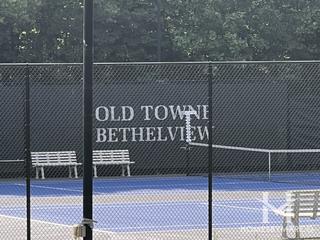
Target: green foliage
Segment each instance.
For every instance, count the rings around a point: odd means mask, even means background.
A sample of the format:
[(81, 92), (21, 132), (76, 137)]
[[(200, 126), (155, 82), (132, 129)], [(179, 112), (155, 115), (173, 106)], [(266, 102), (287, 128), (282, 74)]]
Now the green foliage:
[(30, 17), (30, 23), (20, 37), (21, 58), (33, 62), (80, 62), (82, 58), (82, 1), (61, 0), (57, 1), (37, 0), (29, 0), (28, 10), (28, 14)]
[(26, 0), (17, 1), (11, 0), (2, 0), (0, 3), (0, 48), (1, 56), (0, 58), (1, 62), (14, 62), (18, 60), (19, 54), (19, 37), (22, 32), (25, 25), (28, 19), (25, 13)]
[(169, 14), (170, 32), (175, 45), (185, 53), (185, 57), (192, 60), (271, 60), (318, 59), (320, 54), (317, 40), (319, 33), (319, 22), (320, 1), (283, 0), (285, 1), (271, 0), (226, 0), (188, 1), (187, 7), (183, 7), (185, 1), (168, 0), (169, 3), (175, 4), (174, 11)]
[(148, 1), (128, 1), (124, 0), (110, 1), (99, 0), (97, 3), (95, 22), (95, 57), (104, 61), (139, 61), (141, 56), (145, 56), (147, 60), (151, 60), (155, 54), (154, 49), (156, 48), (154, 35), (152, 34), (156, 32), (156, 24), (155, 20), (154, 7), (152, 3)]
[[(320, 2), (312, 0), (161, 0), (95, 0), (95, 61), (99, 62), (132, 61), (156, 61), (160, 42), (162, 61), (217, 60), (278, 60), (319, 59), (320, 55), (319, 39), (320, 35)], [(82, 62), (82, 50), (83, 0), (0, 0), (0, 62)]]

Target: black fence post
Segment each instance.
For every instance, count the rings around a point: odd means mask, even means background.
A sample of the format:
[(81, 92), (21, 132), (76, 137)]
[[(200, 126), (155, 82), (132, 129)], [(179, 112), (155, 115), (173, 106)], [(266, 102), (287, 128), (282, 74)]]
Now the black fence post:
[(209, 63), (208, 70), (208, 106), (209, 110), (208, 133), (209, 137), (208, 142), (208, 239), (211, 240), (213, 239), (212, 225), (213, 221), (213, 211), (212, 213), (213, 208), (212, 203), (213, 205), (213, 198), (212, 194), (213, 188), (212, 174), (213, 170), (213, 165), (212, 161), (213, 155), (213, 146), (212, 148), (213, 140), (213, 101), (212, 97), (213, 91), (213, 85), (212, 81), (213, 77), (212, 72), (212, 65), (213, 64)]
[(30, 140), (31, 140), (30, 135), (30, 74), (29, 65), (26, 65), (25, 70), (25, 130), (24, 128), (25, 134), (25, 166), (26, 188), (26, 203), (27, 225), (27, 240), (31, 240), (31, 189), (30, 185), (31, 171), (31, 160), (30, 145), (31, 147)]
[(83, 118), (84, 130), (83, 151), (84, 155), (83, 170), (84, 174), (83, 179), (83, 223), (85, 227), (86, 231), (86, 235), (83, 240), (92, 240), (92, 231), (93, 201), (93, 190), (92, 167), (92, 132), (93, 122), (92, 118), (93, 88), (92, 90), (93, 80), (93, 0), (84, 0), (84, 26), (83, 58), (83, 75), (84, 79), (83, 86)]

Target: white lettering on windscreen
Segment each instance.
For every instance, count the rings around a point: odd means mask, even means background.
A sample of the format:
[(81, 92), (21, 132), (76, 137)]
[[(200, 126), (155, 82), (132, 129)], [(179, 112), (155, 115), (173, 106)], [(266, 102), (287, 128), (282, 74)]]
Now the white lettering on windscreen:
[[(191, 132), (193, 141), (200, 140), (204, 140), (208, 139), (208, 129), (205, 121), (199, 122), (202, 120), (208, 120), (208, 105), (198, 105), (194, 106), (190, 105), (158, 105), (154, 106), (150, 105), (144, 105), (137, 108), (137, 111), (134, 107), (125, 105), (127, 106), (98, 106), (95, 111), (95, 118), (98, 123), (99, 127), (96, 127), (96, 143), (111, 142), (152, 142), (185, 141), (185, 132), (184, 111), (194, 111), (195, 113), (192, 118), (191, 123)], [(156, 126), (150, 126), (151, 124), (156, 124)], [(108, 125), (112, 123), (112, 127), (108, 126)], [(106, 126), (100, 126), (104, 123)]]

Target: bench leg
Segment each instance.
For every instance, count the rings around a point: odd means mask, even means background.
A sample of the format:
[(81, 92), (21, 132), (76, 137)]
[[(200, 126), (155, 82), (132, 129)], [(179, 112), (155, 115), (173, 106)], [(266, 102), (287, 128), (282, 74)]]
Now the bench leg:
[(36, 167), (36, 179), (39, 179), (39, 169), (40, 168)]
[(130, 167), (128, 163), (127, 168), (127, 175), (130, 176)]
[(68, 166), (69, 170), (69, 178), (72, 178), (72, 170), (71, 166)]
[(287, 232), (287, 217), (283, 217), (283, 222), (282, 235), (282, 239), (288, 239)]
[(95, 165), (93, 165), (94, 177), (97, 178), (98, 177), (97, 174), (97, 166)]
[(77, 166), (74, 166), (74, 170), (75, 178), (78, 178)]
[(122, 176), (125, 176), (125, 166), (123, 165), (121, 165), (122, 169)]
[(299, 218), (294, 218), (293, 221), (294, 226), (295, 230), (295, 235), (296, 239), (300, 239), (300, 235), (299, 222)]
[(45, 167), (41, 167), (42, 180), (43, 179), (45, 179), (44, 168)]

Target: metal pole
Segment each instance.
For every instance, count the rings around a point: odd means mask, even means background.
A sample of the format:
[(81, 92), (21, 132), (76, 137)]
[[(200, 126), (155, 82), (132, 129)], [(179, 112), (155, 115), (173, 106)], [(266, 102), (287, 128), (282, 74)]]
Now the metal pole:
[(27, 229), (27, 240), (31, 240), (31, 189), (30, 185), (31, 171), (31, 153), (30, 149), (31, 145), (30, 140), (31, 142), (30, 131), (30, 77), (29, 66), (27, 65), (25, 69), (25, 154), (25, 165), (26, 187), (26, 201)]
[(155, 0), (156, 5), (157, 23), (157, 61), (160, 62), (161, 62), (161, 52), (162, 48), (161, 43), (162, 36), (161, 21), (161, 0)]
[(212, 132), (213, 126), (213, 101), (212, 97), (213, 91), (213, 85), (212, 81), (213, 79), (212, 70), (212, 66), (209, 62), (208, 73), (208, 103), (209, 113), (208, 132), (209, 136), (208, 143), (209, 144), (208, 149), (208, 239), (211, 240), (213, 239), (213, 233), (212, 229), (213, 219), (213, 211), (212, 213), (213, 208), (212, 203), (213, 205), (213, 197), (212, 193), (213, 189), (213, 178), (212, 174), (213, 170), (213, 146), (212, 148), (213, 142), (213, 130)]
[(92, 101), (93, 91), (92, 87), (93, 77), (93, 0), (84, 0), (84, 23), (83, 30), (84, 36), (83, 47), (83, 76), (84, 80), (83, 85), (83, 127), (84, 131), (83, 148), (84, 157), (83, 168), (84, 175), (83, 180), (83, 221), (86, 231), (86, 235), (83, 240), (92, 240), (92, 224), (90, 224), (93, 214), (93, 200), (92, 196), (93, 192), (92, 165)]

